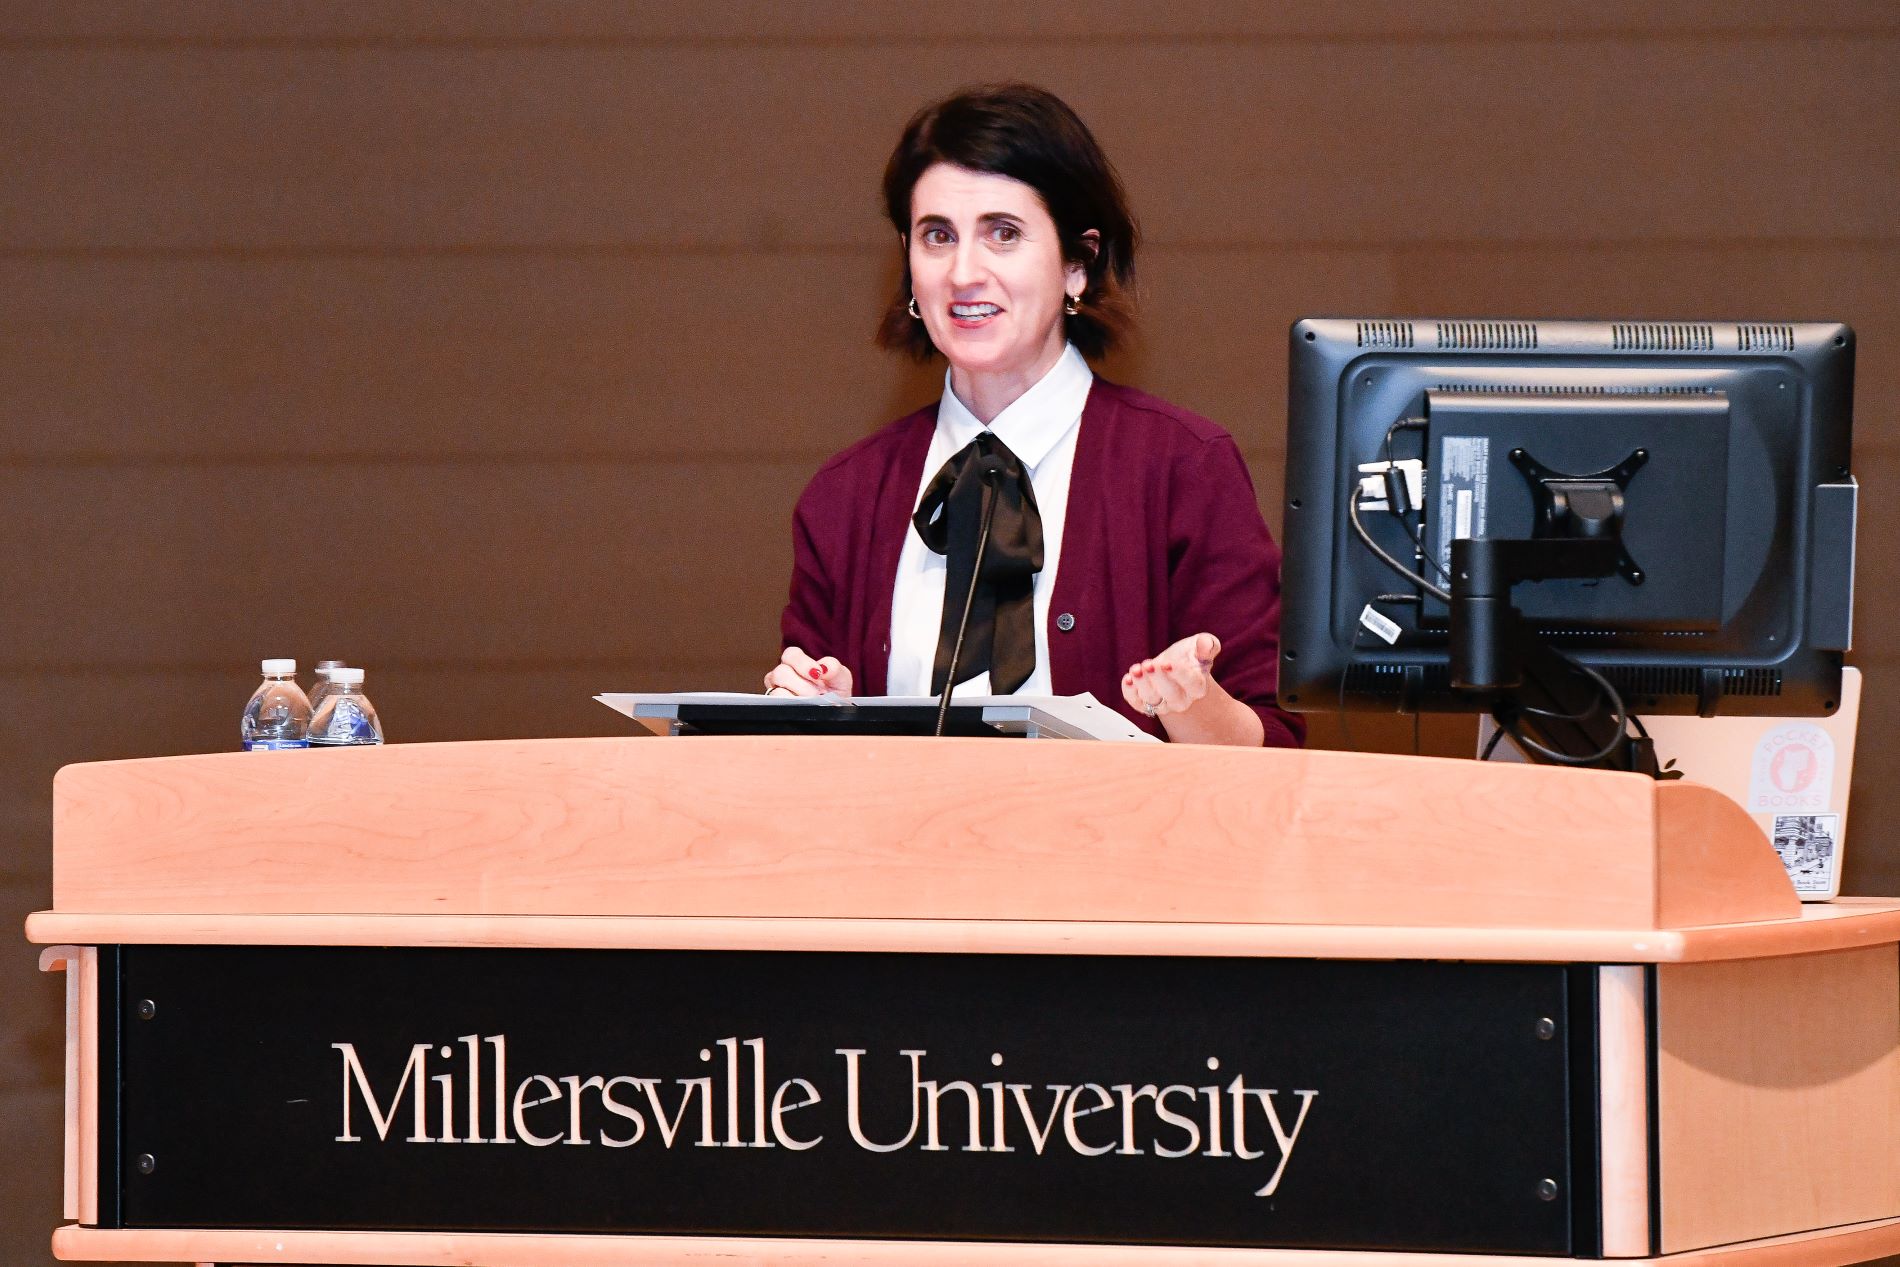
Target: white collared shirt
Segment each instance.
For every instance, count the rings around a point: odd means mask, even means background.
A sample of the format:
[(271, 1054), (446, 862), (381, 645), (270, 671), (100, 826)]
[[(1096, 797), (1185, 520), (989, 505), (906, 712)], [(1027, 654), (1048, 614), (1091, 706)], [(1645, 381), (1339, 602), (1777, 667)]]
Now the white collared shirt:
[[(936, 425), (912, 509), (946, 461), (988, 429), (1015, 453), (1028, 470), (1042, 525), (1045, 563), (1032, 582), (1036, 666), (1018, 693), (1052, 695), (1047, 626), (1061, 549), (1079, 423), (1094, 375), (1074, 344), (1068, 344), (1052, 369), (985, 427), (953, 393), (948, 370)], [(944, 603), (947, 558), (928, 549), (913, 525), (907, 528), (894, 586), (887, 692), (892, 695), (929, 696)], [(959, 696), (990, 694), (989, 674), (985, 673), (957, 686)]]

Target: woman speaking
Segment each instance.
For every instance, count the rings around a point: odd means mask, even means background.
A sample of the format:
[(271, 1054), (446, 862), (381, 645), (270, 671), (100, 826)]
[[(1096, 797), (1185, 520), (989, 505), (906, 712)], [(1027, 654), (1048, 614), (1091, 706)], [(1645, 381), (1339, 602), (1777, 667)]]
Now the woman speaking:
[(782, 624), (783, 658), (764, 678), (769, 693), (935, 695), (944, 688), (987, 514), (989, 529), (956, 668), (959, 694), (1093, 695), (1174, 742), (1299, 745), (1304, 724), (1276, 706), (1279, 554), (1259, 513), (1246, 467), (1232, 438), (1208, 420), (1093, 375), (1086, 358), (1102, 356), (1127, 327), (1137, 233), (1116, 174), (1085, 125), (1061, 99), (1026, 84), (969, 90), (921, 110), (907, 126), (884, 172), (884, 202), (905, 254), (901, 282), (877, 337), (882, 347), (949, 361), (942, 400), (895, 422), (827, 461), (801, 495), (794, 517), (794, 572)]

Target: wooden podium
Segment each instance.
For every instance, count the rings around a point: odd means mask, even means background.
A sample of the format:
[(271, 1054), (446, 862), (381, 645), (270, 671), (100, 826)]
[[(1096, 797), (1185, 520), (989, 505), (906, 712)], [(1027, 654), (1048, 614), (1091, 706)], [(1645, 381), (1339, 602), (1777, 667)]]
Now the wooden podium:
[(1770, 1267), (1845, 1264), (1900, 1252), (1900, 901), (1861, 898), (1802, 909), (1769, 846), (1739, 807), (1709, 789), (1625, 775), (1378, 755), (989, 740), (701, 738), (525, 741), (171, 758), (67, 767), (55, 781), (54, 908), (27, 921), (46, 968), (68, 971), (64, 1260), (347, 1264), (904, 1263), (1278, 1264), (1525, 1263), (1591, 1257)]

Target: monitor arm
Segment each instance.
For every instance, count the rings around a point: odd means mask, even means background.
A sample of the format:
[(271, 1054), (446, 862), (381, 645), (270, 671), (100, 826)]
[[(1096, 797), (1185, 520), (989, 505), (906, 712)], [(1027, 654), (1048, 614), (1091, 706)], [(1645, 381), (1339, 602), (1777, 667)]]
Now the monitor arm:
[(1634, 585), (1645, 579), (1622, 542), (1623, 493), (1629, 479), (1648, 459), (1640, 448), (1615, 468), (1582, 476), (1565, 475), (1542, 466), (1520, 448), (1509, 455), (1530, 482), (1537, 509), (1535, 535), (1529, 538), (1474, 538), (1454, 540), (1451, 547), (1450, 666), (1453, 688), (1490, 697), (1492, 714), (1502, 729), (1526, 735), (1556, 756), (1525, 749), (1532, 758), (1658, 774), (1652, 746), (1643, 740), (1618, 741), (1626, 722), (1620, 711), (1606, 706), (1605, 687), (1544, 639), (1511, 602), (1512, 587), (1521, 582), (1555, 579), (1593, 579), (1619, 574)]

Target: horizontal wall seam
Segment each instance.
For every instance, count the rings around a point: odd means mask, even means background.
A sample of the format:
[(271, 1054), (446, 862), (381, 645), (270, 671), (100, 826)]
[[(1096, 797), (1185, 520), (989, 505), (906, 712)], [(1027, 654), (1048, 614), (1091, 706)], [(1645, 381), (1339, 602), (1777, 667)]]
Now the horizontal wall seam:
[(1299, 48), (1444, 45), (1485, 46), (1638, 42), (1684, 44), (1883, 38), (1900, 35), (1900, 22), (1827, 25), (1797, 23), (1710, 29), (1557, 27), (1538, 30), (1303, 32), (1114, 32), (1068, 29), (1045, 32), (816, 34), (801, 36), (720, 35), (688, 36), (591, 35), (347, 36), (197, 36), (188, 35), (54, 36), (0, 38), (0, 52), (162, 52), (183, 51), (266, 52), (518, 51), (741, 52), (896, 49), (1013, 48)]
[[(762, 669), (755, 659), (646, 659), (636, 656), (610, 657), (484, 657), (460, 655), (452, 657), (379, 657), (374, 664), (378, 677), (399, 671), (414, 673), (510, 673), (526, 675), (580, 672), (656, 675), (710, 675)], [(0, 663), (0, 678), (127, 678), (157, 675), (196, 676), (224, 676), (249, 674), (249, 661), (236, 665), (226, 660), (60, 661)], [(614, 689), (614, 682), (603, 682), (601, 690)]]
[[(670, 468), (815, 468), (838, 450), (834, 447), (793, 453), (609, 454), (571, 454), (554, 451), (489, 454), (393, 453), (340, 455), (291, 453), (269, 454), (34, 454), (0, 455), (0, 472), (52, 472), (119, 471), (148, 473), (164, 471), (251, 470), (262, 468), (446, 470), (625, 468), (647, 470)], [(1278, 461), (1280, 450), (1245, 447), (1241, 456), (1250, 463)]]
[(275, 467), (358, 468), (509, 468), (682, 467), (761, 467), (815, 465), (835, 453), (835, 448), (804, 451), (716, 452), (564, 452), (548, 450), (448, 453), (363, 452), (165, 453), (132, 454), (112, 452), (0, 454), (0, 470), (97, 469), (151, 470), (158, 468), (198, 469)]
[[(882, 238), (875, 242), (793, 243), (727, 242), (627, 243), (376, 243), (0, 246), (0, 262), (169, 262), (210, 261), (275, 262), (388, 260), (823, 257), (885, 257), (893, 248)], [(1302, 252), (1325, 253), (1393, 253), (1471, 250), (1499, 251), (1682, 250), (1900, 249), (1900, 235), (1763, 235), (1699, 236), (1427, 238), (1286, 238), (1143, 240), (1143, 255)]]

